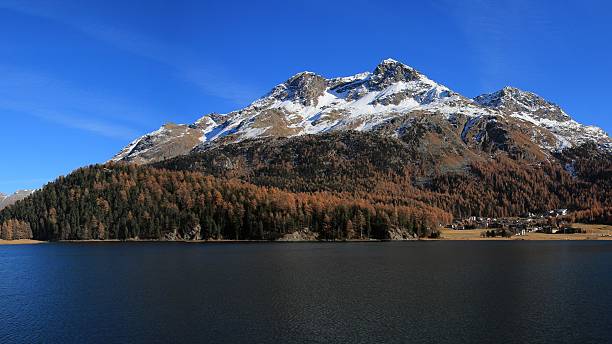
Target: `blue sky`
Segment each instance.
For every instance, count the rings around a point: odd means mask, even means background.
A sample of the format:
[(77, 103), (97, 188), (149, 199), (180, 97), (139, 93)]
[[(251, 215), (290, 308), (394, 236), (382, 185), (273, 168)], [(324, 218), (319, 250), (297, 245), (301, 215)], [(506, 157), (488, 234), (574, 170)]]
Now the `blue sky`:
[(474, 96), (510, 85), (535, 92), (559, 104), (578, 121), (599, 126), (610, 133), (612, 129), (610, 98), (612, 70), (612, 29), (610, 25), (612, 6), (606, 1), (538, 1), (524, 0), (502, 1), (242, 1), (10, 1), (0, 0), (0, 137), (4, 142), (0, 162), (0, 192), (10, 192), (22, 188), (35, 188), (78, 167), (107, 160), (137, 136), (156, 129), (165, 122), (190, 123), (205, 113), (231, 111), (246, 105), (295, 73), (310, 70), (328, 77), (347, 75), (370, 70), (384, 58), (392, 57), (416, 68), (435, 80), (467, 96)]

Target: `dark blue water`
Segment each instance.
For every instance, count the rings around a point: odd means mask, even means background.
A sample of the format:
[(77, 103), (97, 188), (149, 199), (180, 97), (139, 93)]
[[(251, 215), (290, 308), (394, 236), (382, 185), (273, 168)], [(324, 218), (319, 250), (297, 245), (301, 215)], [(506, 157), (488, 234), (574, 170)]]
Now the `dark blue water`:
[(413, 343), (469, 343), (484, 342), (507, 343), (612, 343), (612, 242), (418, 242), (414, 243), (289, 244), (209, 244), (153, 243), (55, 244), (24, 246), (0, 246), (0, 343), (154, 343), (183, 342), (229, 343), (372, 343), (376, 342)]

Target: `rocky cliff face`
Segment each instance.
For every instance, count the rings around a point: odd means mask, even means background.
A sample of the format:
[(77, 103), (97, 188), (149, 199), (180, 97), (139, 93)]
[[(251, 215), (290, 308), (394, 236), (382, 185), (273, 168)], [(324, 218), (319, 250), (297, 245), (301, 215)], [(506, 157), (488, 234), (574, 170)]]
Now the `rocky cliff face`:
[[(469, 99), (431, 80), (413, 68), (394, 60), (388, 59), (381, 62), (373, 71), (346, 77), (328, 79), (311, 72), (300, 73), (273, 88), (271, 92), (243, 109), (226, 114), (213, 114), (204, 116), (191, 125), (167, 125), (134, 141), (112, 160), (150, 163), (189, 153), (192, 149), (203, 150), (216, 146), (254, 138), (290, 137), (300, 135), (352, 130), (378, 133), (394, 137), (425, 130), (419, 134), (447, 150), (462, 151), (466, 149), (475, 149), (489, 153), (504, 151), (517, 155), (542, 158), (572, 147), (592, 142), (605, 151), (612, 152), (612, 140), (602, 129), (577, 123), (559, 107), (532, 93), (508, 87), (496, 92)], [(423, 122), (429, 122), (430, 131), (422, 126)]]

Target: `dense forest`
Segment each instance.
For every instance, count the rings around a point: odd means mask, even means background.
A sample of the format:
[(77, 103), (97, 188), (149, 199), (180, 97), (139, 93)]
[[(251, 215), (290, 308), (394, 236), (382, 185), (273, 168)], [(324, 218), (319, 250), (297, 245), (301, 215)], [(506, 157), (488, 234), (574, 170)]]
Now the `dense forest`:
[[(578, 154), (574, 149), (558, 159), (534, 160), (513, 159), (504, 154), (462, 162), (461, 168), (450, 169), (445, 161), (428, 156), (430, 149), (425, 154), (418, 151), (413, 144), (406, 144), (400, 140), (366, 133), (344, 132), (267, 141), (257, 140), (223, 146), (157, 163), (157, 167), (174, 170), (191, 170), (225, 178), (237, 178), (253, 184), (278, 188), (294, 192), (309, 192), (319, 190), (348, 193), (369, 201), (411, 206), (414, 201), (425, 203), (451, 213), (456, 217), (478, 216), (495, 217), (517, 216), (530, 212), (542, 212), (557, 208), (567, 208), (571, 210), (598, 209), (612, 206), (612, 159), (610, 154), (596, 154), (595, 146), (585, 147)], [(564, 161), (571, 162), (576, 169), (576, 176), (572, 176), (563, 166)], [(432, 169), (431, 161), (438, 161)]]
[(273, 188), (257, 186), (236, 180), (215, 178), (198, 172), (161, 170), (148, 167), (122, 164), (109, 164), (83, 168), (46, 186), (26, 200), (6, 209), (0, 213), (0, 223), (12, 224), (17, 222), (28, 225), (34, 238), (41, 240), (116, 239), (199, 239), (275, 239), (285, 234), (306, 229), (317, 234), (322, 239), (388, 238), (393, 231), (428, 235), (437, 224), (450, 221), (452, 217), (449, 213), (416, 201), (409, 206), (359, 199), (346, 194), (333, 194), (325, 192), (293, 193)]
[(554, 158), (539, 160), (527, 160), (500, 154), (466, 160), (432, 157), (398, 139), (354, 132), (346, 132), (284, 139), (256, 140), (216, 147), (151, 165), (140, 166), (120, 163), (90, 166), (80, 169), (48, 185), (28, 198), (0, 212), (0, 238), (33, 238), (43, 240), (115, 239), (190, 240), (223, 239), (273, 240), (295, 232), (307, 232), (323, 240), (403, 238), (434, 235), (439, 225), (468, 216), (504, 217), (568, 207), (572, 213), (571, 218), (587, 222), (610, 223), (612, 204), (612, 166), (610, 154), (600, 154), (594, 146), (571, 150)]

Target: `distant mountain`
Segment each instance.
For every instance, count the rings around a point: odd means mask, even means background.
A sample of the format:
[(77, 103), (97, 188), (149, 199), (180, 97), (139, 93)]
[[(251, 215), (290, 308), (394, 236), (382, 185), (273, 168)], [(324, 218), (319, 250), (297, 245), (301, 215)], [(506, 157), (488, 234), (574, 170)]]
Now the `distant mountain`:
[[(424, 118), (438, 122), (439, 126), (452, 129), (448, 137), (458, 144), (453, 148), (461, 150), (468, 146), (480, 146), (488, 150), (492, 132), (505, 133), (506, 138), (529, 141), (536, 146), (529, 148), (530, 154), (546, 156), (586, 143), (594, 143), (603, 150), (612, 151), (612, 139), (600, 128), (579, 124), (559, 107), (532, 93), (510, 87), (470, 99), (432, 80), (413, 68), (392, 59), (388, 59), (381, 62), (373, 71), (346, 77), (328, 79), (311, 72), (302, 72), (275, 87), (266, 95), (245, 108), (226, 114), (212, 114), (204, 116), (191, 125), (166, 124), (156, 131), (135, 140), (114, 157), (113, 161), (128, 161), (140, 163), (150, 163), (189, 153), (194, 149), (203, 150), (209, 147), (255, 138), (286, 137), (349, 130), (375, 132), (398, 138), (415, 123)], [(497, 135), (497, 139), (507, 140)]]
[(24, 199), (33, 193), (36, 190), (19, 190), (14, 193), (10, 195), (7, 195), (0, 193), (0, 210), (13, 204), (19, 201)]

